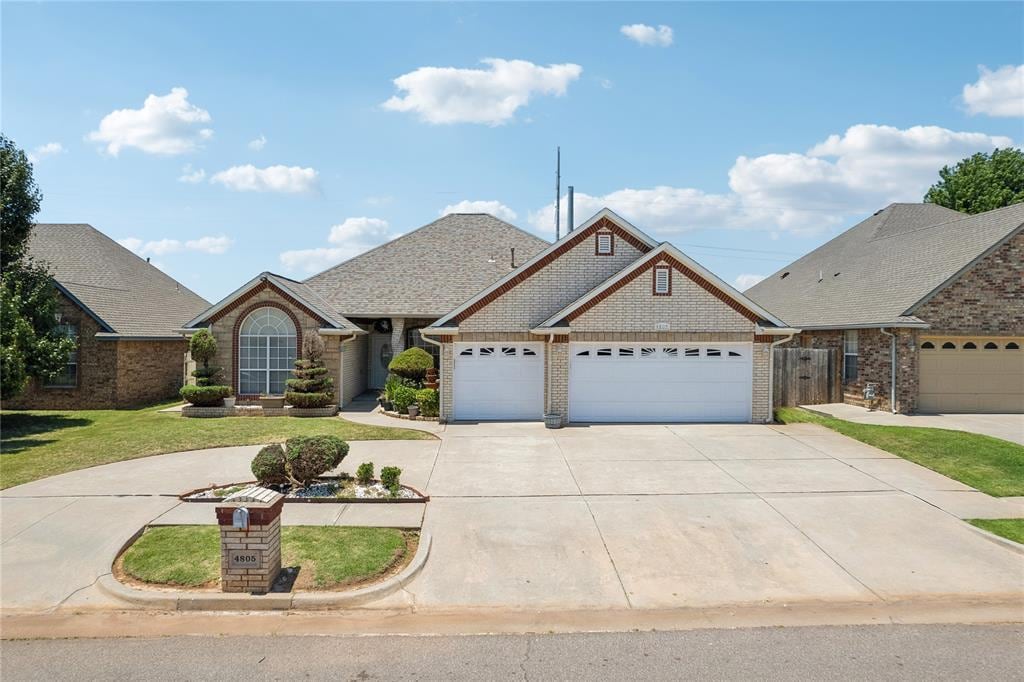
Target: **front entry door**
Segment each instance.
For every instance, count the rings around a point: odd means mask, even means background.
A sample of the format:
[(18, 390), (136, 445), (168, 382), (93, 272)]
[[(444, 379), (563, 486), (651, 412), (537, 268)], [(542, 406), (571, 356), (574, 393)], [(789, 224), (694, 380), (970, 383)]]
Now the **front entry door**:
[(370, 365), (369, 382), (371, 388), (383, 388), (388, 372), (388, 366), (392, 358), (391, 339), (390, 334), (371, 334), (369, 361)]

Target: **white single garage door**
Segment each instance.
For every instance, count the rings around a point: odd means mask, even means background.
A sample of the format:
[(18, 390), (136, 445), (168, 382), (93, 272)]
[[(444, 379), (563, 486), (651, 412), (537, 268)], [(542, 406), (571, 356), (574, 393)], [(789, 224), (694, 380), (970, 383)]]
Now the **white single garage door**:
[(543, 343), (455, 343), (453, 398), (454, 417), (458, 420), (538, 420), (543, 419), (544, 364)]
[(570, 348), (569, 399), (569, 421), (581, 422), (749, 422), (751, 418), (752, 384), (752, 343), (672, 344), (610, 344), (572, 343)]
[(919, 360), (919, 392), (918, 411), (923, 412), (948, 413), (1024, 413), (1024, 338), (994, 338), (940, 337), (922, 339)]

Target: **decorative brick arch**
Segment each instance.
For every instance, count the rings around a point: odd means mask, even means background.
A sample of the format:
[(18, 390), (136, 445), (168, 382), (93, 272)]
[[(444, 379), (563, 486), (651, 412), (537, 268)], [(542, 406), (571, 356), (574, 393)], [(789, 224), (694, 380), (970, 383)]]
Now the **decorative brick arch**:
[(284, 304), (274, 301), (264, 301), (246, 307), (237, 317), (232, 330), (232, 389), (235, 393), (237, 398), (243, 400), (247, 399), (258, 398), (258, 394), (240, 394), (239, 389), (239, 365), (240, 361), (239, 342), (240, 327), (251, 314), (260, 309), (270, 307), (279, 309), (289, 316), (296, 330), (296, 357), (300, 359), (303, 339), (302, 334), (302, 328), (297, 317), (291, 309)]

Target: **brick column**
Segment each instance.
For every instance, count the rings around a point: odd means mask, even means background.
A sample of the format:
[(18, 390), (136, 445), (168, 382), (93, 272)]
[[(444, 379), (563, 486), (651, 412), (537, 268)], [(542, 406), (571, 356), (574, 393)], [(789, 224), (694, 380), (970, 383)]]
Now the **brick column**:
[[(228, 496), (215, 509), (220, 530), (221, 550), (221, 591), (226, 592), (246, 592), (262, 594), (270, 590), (281, 569), (280, 520), (284, 499), (282, 494), (257, 486), (252, 486)], [(248, 510), (248, 526), (240, 528), (234, 524), (235, 511), (239, 509)]]
[(440, 421), (444, 424), (453, 420), (453, 385), (454, 363), (454, 345), (450, 337), (443, 337), (440, 358)]
[(568, 423), (568, 381), (569, 359), (569, 344), (567, 338), (564, 340), (560, 339), (553, 343), (545, 343), (546, 357), (545, 398), (545, 409), (554, 414), (560, 414), (562, 418), (562, 424)]
[(405, 318), (391, 318), (392, 327), (391, 338), (391, 343), (392, 355), (396, 356), (405, 349)]

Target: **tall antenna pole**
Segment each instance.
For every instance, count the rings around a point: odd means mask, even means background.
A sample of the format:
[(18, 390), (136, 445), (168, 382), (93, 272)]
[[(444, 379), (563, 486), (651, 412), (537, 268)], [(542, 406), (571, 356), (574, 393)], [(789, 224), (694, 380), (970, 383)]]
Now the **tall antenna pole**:
[(556, 149), (556, 202), (555, 219), (556, 241), (560, 240), (560, 145)]

